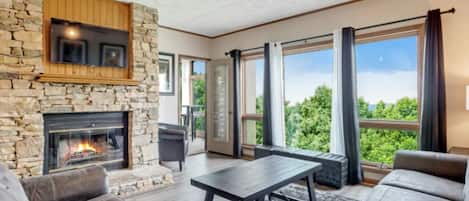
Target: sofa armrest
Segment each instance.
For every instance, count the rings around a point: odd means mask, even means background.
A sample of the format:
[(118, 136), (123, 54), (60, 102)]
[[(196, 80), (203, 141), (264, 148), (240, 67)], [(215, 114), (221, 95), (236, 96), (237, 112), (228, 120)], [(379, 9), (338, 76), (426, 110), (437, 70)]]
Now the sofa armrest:
[(394, 161), (394, 169), (404, 169), (416, 171), (425, 173), (440, 177), (446, 178), (452, 180), (463, 183), (465, 183), (465, 179), (466, 169), (468, 157), (452, 154), (438, 153), (434, 152), (420, 151), (407, 151), (401, 150), (396, 153)]
[(25, 179), (21, 181), (24, 189), (30, 201), (52, 201), (50, 200), (59, 201), (82, 200), (87, 200), (106, 194), (108, 191), (107, 174), (104, 168), (99, 166), (92, 166), (90, 167), (42, 176)]

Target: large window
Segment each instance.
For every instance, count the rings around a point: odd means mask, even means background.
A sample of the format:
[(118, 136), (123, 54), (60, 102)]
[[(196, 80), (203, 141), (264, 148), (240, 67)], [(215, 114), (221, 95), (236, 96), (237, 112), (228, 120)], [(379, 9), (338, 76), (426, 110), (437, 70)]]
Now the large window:
[(316, 150), (325, 152), (329, 152), (331, 115), (331, 96), (333, 56), (332, 48), (318, 50), (305, 52), (297, 54), (292, 54), (284, 56), (285, 80), (285, 109), (286, 145), (292, 147), (311, 150)]
[(244, 60), (243, 65), (243, 95), (243, 110), (244, 110), (242, 119), (243, 123), (243, 136), (244, 144), (262, 144), (263, 137), (262, 128), (263, 101), (264, 63), (264, 58), (251, 58)]
[[(416, 149), (419, 125), (418, 121), (419, 93), (418, 83), (419, 79), (421, 51), (421, 33), (419, 27), (407, 27), (399, 29), (357, 36), (356, 52), (358, 104), (360, 120), (361, 148), (361, 157), (365, 163), (387, 167), (392, 164), (396, 150), (403, 149)], [(290, 50), (284, 52), (285, 98), (285, 110), (286, 142), (287, 146), (311, 150), (329, 152), (331, 118), (333, 51), (332, 44), (323, 43), (319, 46), (311, 46), (308, 51)], [(244, 59), (243, 65), (244, 103), (243, 123), (245, 144), (262, 144), (263, 74), (264, 59), (260, 58)]]
[(419, 65), (418, 36), (416, 32), (415, 35), (409, 35), (387, 38), (380, 40), (356, 44), (356, 53), (359, 105), (361, 141), (361, 154), (362, 160), (376, 164), (383, 165), (387, 165), (392, 164), (395, 152), (400, 149), (417, 149), (418, 115), (418, 80)]

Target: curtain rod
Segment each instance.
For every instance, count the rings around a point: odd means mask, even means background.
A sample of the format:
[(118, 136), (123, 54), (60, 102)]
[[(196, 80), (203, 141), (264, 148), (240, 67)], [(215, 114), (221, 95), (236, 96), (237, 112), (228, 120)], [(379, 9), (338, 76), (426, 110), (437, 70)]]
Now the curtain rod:
[[(390, 25), (419, 19), (426, 18), (427, 16), (428, 15), (423, 15), (421, 16), (413, 17), (400, 20), (394, 21), (378, 24), (362, 27), (355, 29), (357, 31), (375, 28), (378, 27)], [(327, 34), (320, 35), (299, 39), (290, 41), (286, 41), (281, 43), (282, 45), (286, 45), (303, 41), (305, 41), (327, 37), (333, 36), (333, 33), (329, 33)], [(243, 49), (239, 51), (243, 52), (255, 50), (262, 49), (265, 47), (263, 46), (258, 46), (258, 47)], [(455, 10), (457, 9), (453, 8), (442, 12), (439, 13), (441, 14), (447, 14), (449, 13), (453, 14), (457, 11)], [(230, 53), (225, 51), (225, 55), (230, 55)]]

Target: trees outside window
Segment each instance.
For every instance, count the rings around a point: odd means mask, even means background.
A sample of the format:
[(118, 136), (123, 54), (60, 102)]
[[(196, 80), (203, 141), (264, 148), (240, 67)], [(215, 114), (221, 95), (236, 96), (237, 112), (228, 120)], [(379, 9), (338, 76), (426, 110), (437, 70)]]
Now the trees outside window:
[(417, 149), (418, 111), (418, 41), (417, 35), (408, 36), (357, 44), (356, 49), (357, 73), (360, 118), (362, 123), (360, 127), (361, 137), (361, 155), (362, 159), (367, 161), (388, 164), (392, 164), (394, 157), (394, 153), (398, 150), (403, 149), (412, 150)]
[[(363, 161), (387, 165), (392, 164), (395, 152), (400, 149), (417, 149), (418, 121), (419, 116), (418, 111), (419, 104), (418, 99), (418, 65), (419, 52), (418, 31), (404, 35), (400, 35), (377, 40), (369, 40), (365, 42), (358, 41), (356, 49), (358, 105), (360, 120), (360, 131), (361, 157)], [(331, 117), (333, 52), (329, 47), (301, 53), (284, 55), (285, 77), (285, 107), (286, 143), (289, 147), (326, 152), (329, 152)], [(249, 112), (245, 112), (246, 124), (250, 124), (249, 136), (253, 139), (250, 144), (262, 144), (262, 133), (263, 93), (261, 93), (263, 77), (263, 59), (245, 61), (245, 69), (256, 76), (244, 76), (245, 88), (256, 89), (256, 93), (244, 93), (246, 103), (251, 101)], [(255, 77), (255, 81), (247, 81), (251, 77)], [(251, 67), (251, 71), (246, 69)]]
[[(206, 66), (206, 62), (204, 61), (193, 61), (192, 68), (192, 73), (191, 78), (192, 82), (193, 104), (194, 105), (200, 106), (199, 110), (196, 112), (201, 113), (205, 113), (206, 101), (206, 82), (205, 78)], [(199, 131), (204, 131), (205, 129), (205, 116), (200, 116), (202, 117), (196, 117), (198, 118), (195, 124), (196, 130)]]

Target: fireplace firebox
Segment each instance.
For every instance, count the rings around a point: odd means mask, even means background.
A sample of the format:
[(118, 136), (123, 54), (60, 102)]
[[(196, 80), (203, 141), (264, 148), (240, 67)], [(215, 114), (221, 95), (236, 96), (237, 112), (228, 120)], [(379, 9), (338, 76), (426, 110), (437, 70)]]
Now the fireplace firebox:
[(97, 164), (106, 167), (108, 170), (113, 169), (128, 168), (128, 112), (105, 112), (101, 113), (78, 113), (56, 114), (44, 114), (45, 152), (44, 174), (52, 173), (86, 166), (92, 164)]

